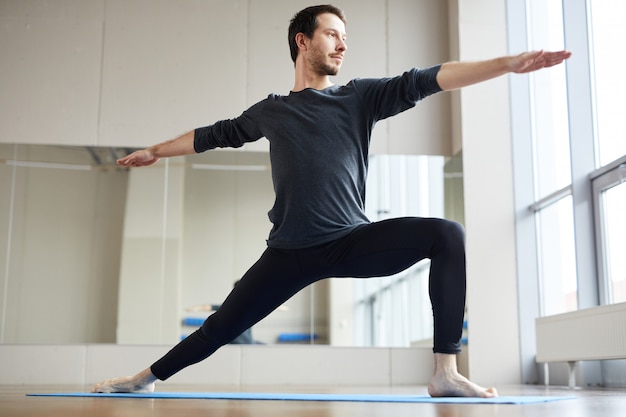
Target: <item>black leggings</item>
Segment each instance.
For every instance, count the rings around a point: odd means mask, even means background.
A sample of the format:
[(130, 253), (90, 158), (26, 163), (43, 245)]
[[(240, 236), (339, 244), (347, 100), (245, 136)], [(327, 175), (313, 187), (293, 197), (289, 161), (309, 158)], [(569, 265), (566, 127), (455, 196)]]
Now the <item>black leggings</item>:
[(226, 299), (219, 310), (207, 318), (202, 327), (182, 341), (163, 357), (151, 366), (152, 373), (162, 381), (188, 366), (203, 360), (269, 314), (302, 289), (319, 280), (331, 277), (350, 277), (361, 278), (387, 276), (404, 270), (424, 258), (431, 258), (429, 290), (434, 316), (434, 353), (459, 353), (465, 303), (465, 265), (464, 232), (460, 225), (448, 220), (410, 217), (391, 219), (360, 226), (348, 235), (333, 242), (305, 249), (285, 249), (267, 248), (259, 259), (245, 274)]

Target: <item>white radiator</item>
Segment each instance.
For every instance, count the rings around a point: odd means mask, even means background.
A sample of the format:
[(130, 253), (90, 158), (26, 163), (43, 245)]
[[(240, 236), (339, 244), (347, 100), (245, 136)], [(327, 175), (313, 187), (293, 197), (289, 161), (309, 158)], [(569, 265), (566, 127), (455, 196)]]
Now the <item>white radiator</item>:
[[(626, 359), (626, 303), (615, 304), (590, 308), (552, 316), (543, 317), (536, 319), (536, 361), (541, 363), (556, 362), (568, 362), (570, 366), (570, 386), (574, 385), (574, 369), (577, 361), (591, 360)], [(548, 379), (546, 374), (546, 384)]]

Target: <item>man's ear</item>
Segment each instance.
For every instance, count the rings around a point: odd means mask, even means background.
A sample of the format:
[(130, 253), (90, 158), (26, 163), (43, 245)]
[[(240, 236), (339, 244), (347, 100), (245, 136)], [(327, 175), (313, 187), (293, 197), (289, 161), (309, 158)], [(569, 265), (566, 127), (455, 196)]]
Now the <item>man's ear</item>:
[(295, 40), (296, 44), (300, 50), (307, 50), (308, 46), (308, 38), (301, 32), (300, 32), (295, 35)]

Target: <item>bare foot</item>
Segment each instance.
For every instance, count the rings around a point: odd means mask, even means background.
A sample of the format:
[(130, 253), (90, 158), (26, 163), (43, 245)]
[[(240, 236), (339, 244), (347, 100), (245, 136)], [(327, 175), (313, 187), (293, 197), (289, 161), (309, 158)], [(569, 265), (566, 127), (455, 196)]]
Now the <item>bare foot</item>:
[(116, 378), (105, 381), (95, 385), (91, 391), (93, 393), (149, 393), (154, 391), (156, 378), (149, 369), (147, 369), (133, 376)]
[(498, 396), (497, 390), (493, 387), (489, 388), (482, 387), (470, 381), (465, 377), (458, 373), (456, 366), (456, 355), (441, 354), (435, 353), (435, 372), (428, 386), (428, 392), (433, 397), (473, 397), (490, 398)]

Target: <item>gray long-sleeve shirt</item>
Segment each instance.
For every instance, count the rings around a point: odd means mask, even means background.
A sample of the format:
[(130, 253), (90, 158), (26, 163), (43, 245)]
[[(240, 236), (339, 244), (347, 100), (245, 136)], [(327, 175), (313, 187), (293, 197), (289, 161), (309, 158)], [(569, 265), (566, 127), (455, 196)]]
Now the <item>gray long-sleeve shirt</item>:
[(273, 226), (267, 242), (270, 247), (283, 248), (305, 248), (329, 242), (347, 234), (357, 226), (369, 222), (364, 212), (366, 179), (371, 132), (376, 122), (399, 113), (415, 106), (416, 102), (441, 90), (435, 79), (440, 66), (425, 69), (413, 69), (397, 77), (376, 79), (354, 79), (344, 86), (333, 86), (323, 90), (307, 89), (284, 96), (273, 94), (248, 109), (239, 117), (223, 121), (195, 130), (194, 145), (196, 153), (219, 147), (240, 147), (245, 143), (265, 137), (269, 140), (273, 183), (276, 196), (274, 205), (268, 214)]

